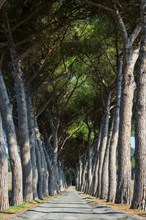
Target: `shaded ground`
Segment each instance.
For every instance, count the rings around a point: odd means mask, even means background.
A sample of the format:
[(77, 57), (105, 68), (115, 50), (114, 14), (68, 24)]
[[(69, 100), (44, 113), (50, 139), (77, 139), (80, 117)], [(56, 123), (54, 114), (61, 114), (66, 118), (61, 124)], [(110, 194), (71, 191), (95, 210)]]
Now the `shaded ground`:
[(19, 216), (10, 219), (17, 220), (23, 220), (27, 219), (32, 220), (38, 220), (36, 219), (43, 220), (64, 220), (62, 219), (69, 220), (88, 220), (101, 219), (112, 220), (116, 219), (127, 220), (125, 219), (131, 220), (140, 219), (118, 211), (114, 210), (107, 206), (103, 205), (99, 203), (93, 205), (91, 199), (89, 199), (75, 190), (73, 187), (69, 187), (67, 191), (58, 197), (50, 201), (44, 203), (39, 206), (32, 209)]

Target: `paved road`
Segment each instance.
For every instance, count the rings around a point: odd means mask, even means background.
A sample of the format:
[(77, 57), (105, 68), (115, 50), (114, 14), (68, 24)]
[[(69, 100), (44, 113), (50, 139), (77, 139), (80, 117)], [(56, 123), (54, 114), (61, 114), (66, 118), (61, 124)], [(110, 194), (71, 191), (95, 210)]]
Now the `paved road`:
[(103, 220), (101, 219), (108, 220), (113, 220), (117, 219), (122, 220), (133, 220), (137, 219), (133, 217), (111, 209), (110, 207), (97, 204), (93, 206), (92, 201), (89, 199), (85, 198), (83, 194), (78, 193), (73, 187), (70, 187), (66, 192), (50, 201), (46, 202), (42, 204), (38, 207), (33, 208), (32, 210), (28, 211), (21, 215), (10, 219), (17, 220), (23, 220), (27, 219), (32, 220), (96, 220)]

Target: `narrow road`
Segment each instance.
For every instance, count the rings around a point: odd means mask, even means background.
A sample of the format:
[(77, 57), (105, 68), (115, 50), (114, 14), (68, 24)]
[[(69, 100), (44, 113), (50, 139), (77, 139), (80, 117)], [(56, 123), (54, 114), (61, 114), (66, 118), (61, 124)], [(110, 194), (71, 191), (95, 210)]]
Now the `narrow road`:
[(117, 219), (126, 220), (133, 220), (137, 219), (133, 217), (122, 213), (118, 211), (113, 210), (109, 207), (98, 204), (95, 206), (93, 206), (91, 200), (84, 197), (84, 195), (78, 192), (72, 187), (70, 187), (66, 192), (56, 198), (55, 198), (50, 201), (44, 203), (39, 206), (32, 209), (19, 216), (10, 219), (17, 220), (23, 220), (27, 219), (32, 220), (81, 220), (102, 220), (100, 219), (111, 220)]

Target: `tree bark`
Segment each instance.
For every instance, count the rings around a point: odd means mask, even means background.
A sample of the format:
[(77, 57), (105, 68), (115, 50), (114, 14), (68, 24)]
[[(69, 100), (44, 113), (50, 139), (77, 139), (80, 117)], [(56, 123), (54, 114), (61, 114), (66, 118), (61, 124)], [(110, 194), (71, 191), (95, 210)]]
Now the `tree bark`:
[(134, 193), (132, 202), (131, 207), (132, 208), (137, 208), (144, 209), (145, 211), (146, 202), (145, 204), (146, 198), (146, 12), (145, 14), (146, 6), (146, 2), (145, 0), (141, 0), (141, 27), (142, 25), (141, 32), (141, 39), (140, 54), (138, 62), (137, 84), (136, 106), (135, 130), (135, 172)]
[(9, 204), (8, 189), (8, 155), (6, 153), (6, 146), (4, 146), (4, 142), (3, 129), (2, 123), (1, 112), (0, 113), (0, 211), (4, 211), (9, 208)]
[(44, 149), (45, 147), (42, 139), (42, 143), (41, 150), (42, 159), (43, 165), (42, 163), (43, 175), (43, 194), (44, 196), (48, 196), (49, 193), (48, 188), (49, 178), (48, 180), (49, 175), (48, 172), (48, 168), (45, 154)]
[(138, 25), (129, 37), (128, 34), (127, 30), (121, 15), (117, 7), (116, 6), (116, 1), (114, 0), (112, 2), (114, 10), (116, 20), (118, 23), (123, 43), (123, 77), (122, 86), (121, 101), (120, 118), (119, 133), (118, 156), (118, 178), (116, 196), (116, 203), (125, 203), (130, 204), (131, 200), (131, 173), (130, 152), (130, 148), (131, 126), (132, 112), (133, 102), (134, 90), (135, 88), (134, 75), (133, 75), (135, 64), (137, 60), (138, 56), (138, 52), (135, 53), (134, 50), (133, 44), (140, 32), (140, 26)]
[(103, 199), (107, 199), (108, 192), (109, 176), (109, 151), (111, 138), (113, 131), (113, 120), (111, 123), (111, 128), (110, 126), (109, 132), (107, 144), (104, 158), (102, 170), (101, 185), (101, 198)]
[(79, 158), (79, 166), (78, 167), (79, 171), (77, 172), (79, 172), (78, 177), (78, 190), (81, 191), (81, 186), (82, 182), (81, 184), (82, 170), (82, 159), (80, 155)]
[(109, 121), (109, 117), (110, 105), (111, 97), (111, 93), (109, 93), (105, 107), (105, 109), (103, 121), (103, 126), (102, 130), (101, 143), (99, 151), (99, 164), (98, 175), (98, 179), (97, 196), (100, 197), (101, 195), (101, 179), (103, 164), (104, 158), (107, 142), (108, 137)]
[(111, 139), (109, 154), (109, 182), (108, 197), (107, 201), (110, 202), (115, 202), (116, 191), (117, 183), (116, 163), (116, 153), (118, 142), (119, 130), (120, 112), (120, 107), (121, 95), (122, 77), (122, 61), (120, 64), (118, 78), (117, 88), (116, 97), (117, 95), (116, 106), (114, 112), (114, 118), (113, 133)]
[(85, 155), (82, 159), (82, 167), (81, 180), (81, 189), (80, 189), (83, 193), (85, 189), (85, 176), (87, 168), (87, 162), (86, 157)]
[(88, 125), (88, 142), (87, 157), (88, 162), (87, 169), (87, 184), (86, 193), (89, 194), (90, 192), (92, 180), (92, 151), (91, 136), (91, 129)]
[(35, 124), (35, 117), (34, 110), (33, 106), (32, 101), (29, 94), (28, 88), (26, 88), (26, 92), (27, 96), (26, 100), (27, 102), (27, 110), (28, 122), (29, 132), (30, 148), (31, 155), (32, 167), (32, 174), (33, 172), (32, 184), (33, 198), (34, 200), (38, 199), (37, 185), (38, 183), (38, 173), (36, 159), (36, 145), (37, 139), (36, 141)]
[(99, 161), (99, 150), (101, 142), (101, 138), (103, 123), (102, 125), (103, 121), (102, 119), (101, 122), (101, 123), (98, 136), (97, 147), (96, 149), (94, 162), (95, 164), (94, 163), (93, 175), (92, 182), (93, 180), (92, 191), (92, 195), (95, 196), (97, 192), (98, 179), (98, 175)]
[(29, 136), (28, 123), (27, 110), (26, 97), (24, 83), (23, 76), (21, 68), (21, 63), (19, 59), (18, 61), (18, 56), (16, 51), (15, 48), (11, 47), (10, 50), (13, 68), (13, 72), (12, 72), (15, 83), (15, 88), (17, 99), (18, 113), (19, 133), (19, 140), (20, 144), (21, 156), (23, 172), (23, 196), (25, 201), (29, 201), (33, 200), (32, 183), (32, 166), (30, 150)]
[(122, 85), (121, 102), (120, 107), (121, 105), (120, 114), (119, 134), (118, 151), (118, 177), (117, 188), (116, 199), (116, 203), (123, 203), (130, 204), (131, 202), (131, 170), (130, 151), (130, 147), (131, 129), (132, 109), (133, 105), (133, 101), (135, 85), (133, 71), (134, 73), (134, 67), (138, 57), (138, 52), (134, 53), (132, 46), (128, 45), (125, 49), (123, 56), (123, 80)]
[(5, 128), (6, 132), (7, 139), (8, 145), (8, 150), (11, 164), (12, 174), (12, 204), (15, 205), (19, 205), (23, 202), (22, 185), (22, 169), (20, 157), (18, 151), (17, 141), (16, 137), (15, 128), (13, 120), (12, 111), (12, 106), (10, 103), (5, 84), (1, 71), (0, 72), (0, 106), (4, 123)]
[(50, 192), (49, 193), (50, 195), (54, 195), (56, 188), (56, 181), (57, 181), (55, 177), (56, 173), (55, 174), (56, 170), (56, 169), (58, 161), (58, 125), (55, 126), (53, 122), (53, 118), (52, 120), (51, 118), (50, 123), (52, 131), (52, 138), (53, 142), (52, 151), (52, 160), (50, 172), (49, 184), (49, 188)]
[(41, 149), (41, 145), (40, 134), (38, 128), (38, 127), (35, 128), (36, 132), (36, 141), (37, 139), (36, 146), (36, 154), (37, 162), (38, 178), (38, 186), (37, 184), (38, 191), (38, 195), (39, 199), (43, 199), (43, 174), (42, 165), (43, 161), (42, 160)]

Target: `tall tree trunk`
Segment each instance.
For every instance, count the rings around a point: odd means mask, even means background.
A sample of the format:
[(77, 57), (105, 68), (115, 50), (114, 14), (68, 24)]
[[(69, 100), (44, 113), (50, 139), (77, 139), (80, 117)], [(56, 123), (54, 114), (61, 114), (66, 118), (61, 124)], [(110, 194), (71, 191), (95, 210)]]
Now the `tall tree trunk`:
[(23, 202), (22, 185), (22, 169), (20, 157), (18, 151), (17, 141), (16, 137), (15, 128), (13, 120), (12, 111), (12, 106), (10, 103), (6, 88), (1, 71), (0, 72), (0, 107), (2, 114), (3, 119), (6, 132), (7, 139), (8, 145), (8, 150), (11, 163), (12, 175), (12, 204), (15, 205), (19, 205)]
[(146, 0), (141, 0), (141, 23), (142, 27), (141, 32), (141, 42), (140, 51), (138, 71), (137, 78), (137, 88), (136, 105), (135, 132), (136, 130), (135, 141), (135, 172), (134, 193), (131, 208), (138, 208), (145, 209), (146, 193), (146, 12), (145, 14), (146, 6)]
[(54, 194), (56, 189), (55, 190), (56, 184), (56, 177), (55, 179), (56, 173), (55, 174), (56, 170), (56, 169), (58, 161), (58, 124), (56, 127), (54, 124), (52, 119), (51, 118), (50, 123), (52, 131), (53, 146), (51, 147), (53, 147), (52, 150), (52, 162), (50, 171), (49, 186), (50, 191), (49, 194), (52, 195)]
[(62, 163), (59, 161), (58, 165), (59, 175), (59, 181), (60, 191), (63, 191), (65, 187), (64, 184), (64, 176)]
[(129, 204), (131, 200), (130, 196), (131, 192), (131, 174), (130, 151), (130, 145), (131, 129), (131, 125), (132, 111), (134, 91), (135, 87), (134, 76), (133, 74), (135, 65), (136, 62), (138, 57), (138, 53), (136, 53), (135, 54), (133, 45), (136, 39), (140, 32), (140, 26), (138, 25), (129, 37), (128, 35), (129, 35), (126, 29), (126, 27), (119, 11), (117, 7), (116, 6), (116, 1), (114, 0), (112, 2), (114, 10), (115, 10), (115, 16), (116, 20), (118, 23), (123, 43), (123, 73), (122, 90), (121, 97), (120, 120), (119, 130), (118, 159), (118, 176), (116, 196), (116, 203), (125, 203)]
[(37, 139), (36, 141), (35, 123), (35, 117), (34, 110), (33, 106), (32, 101), (29, 94), (28, 88), (26, 88), (27, 92), (26, 91), (27, 97), (26, 99), (27, 103), (27, 108), (28, 122), (29, 132), (30, 148), (31, 155), (32, 167), (32, 171), (33, 175), (32, 182), (33, 198), (35, 201), (38, 197), (37, 189), (38, 177), (38, 173), (36, 159), (36, 143)]
[(9, 208), (9, 204), (8, 189), (8, 155), (6, 153), (6, 146), (4, 146), (4, 142), (3, 129), (2, 123), (1, 112), (0, 113), (0, 211), (4, 211)]
[(60, 179), (58, 178), (60, 178), (58, 166), (59, 166), (59, 162), (56, 167), (55, 175), (56, 183), (56, 192), (54, 193), (60, 193)]
[(44, 152), (46, 160), (48, 173), (48, 192), (50, 191), (50, 187), (49, 189), (50, 185), (49, 187), (50, 177), (51, 163), (51, 161), (45, 146), (44, 144)]
[(116, 165), (116, 153), (118, 142), (119, 130), (120, 112), (120, 107), (121, 95), (122, 77), (122, 61), (120, 64), (118, 78), (117, 88), (116, 97), (117, 95), (116, 106), (114, 112), (114, 118), (113, 133), (111, 139), (109, 154), (109, 183), (108, 196), (107, 201), (115, 203), (116, 190), (117, 184), (116, 178), (117, 180)]
[(93, 177), (93, 181), (92, 179), (93, 183), (92, 190), (92, 195), (95, 196), (97, 192), (98, 179), (98, 175), (99, 161), (99, 150), (101, 142), (102, 126), (103, 128), (102, 122), (103, 124), (103, 120), (101, 120), (101, 123), (98, 135), (97, 147), (96, 149), (94, 162)]
[(41, 145), (40, 134), (38, 128), (39, 127), (34, 128), (36, 129), (36, 141), (37, 139), (36, 146), (36, 154), (37, 162), (38, 178), (38, 186), (37, 184), (38, 191), (38, 195), (39, 199), (43, 199), (43, 174), (42, 165), (43, 161), (42, 160), (41, 149)]
[(116, 203), (123, 203), (130, 204), (131, 200), (131, 169), (130, 152), (130, 148), (131, 128), (132, 110), (133, 104), (133, 100), (135, 85), (133, 71), (134, 73), (134, 67), (138, 57), (138, 52), (134, 53), (132, 46), (128, 46), (128, 50), (126, 47), (123, 57), (123, 75), (122, 90), (121, 99), (120, 120), (119, 129), (118, 160), (118, 177), (117, 188), (116, 199)]
[(109, 176), (109, 151), (111, 138), (113, 131), (113, 120), (112, 118), (111, 126), (109, 130), (109, 132), (107, 144), (104, 158), (102, 171), (101, 184), (101, 198), (103, 199), (107, 199), (108, 192)]
[(45, 154), (44, 150), (45, 146), (44, 147), (44, 143), (42, 140), (42, 144), (41, 151), (42, 159), (43, 165), (42, 163), (43, 175), (43, 194), (44, 196), (48, 196), (49, 192), (48, 191), (48, 186), (49, 178), (48, 180), (49, 175), (48, 172), (48, 168)]
[(100, 197), (101, 195), (101, 179), (103, 164), (104, 158), (107, 142), (108, 137), (109, 121), (109, 117), (110, 105), (111, 97), (111, 93), (109, 93), (105, 107), (105, 109), (103, 121), (103, 126), (102, 130), (101, 143), (99, 151), (99, 162), (98, 177), (98, 181), (97, 196)]
[(81, 180), (82, 174), (82, 156), (79, 156), (79, 173), (78, 186), (78, 190), (81, 191), (81, 185), (82, 183), (81, 182), (82, 178)]
[(92, 181), (92, 151), (91, 136), (91, 129), (88, 125), (88, 142), (87, 157), (88, 162), (87, 169), (87, 184), (86, 193), (89, 194), (90, 192), (91, 185)]
[(79, 164), (77, 164), (76, 167), (76, 189), (79, 190)]
[(79, 189), (83, 192), (85, 188), (85, 177), (87, 166), (87, 162), (86, 157), (85, 155), (82, 159), (82, 167), (81, 180), (81, 189)]
[(24, 84), (22, 71), (21, 68), (21, 63), (19, 59), (16, 51), (15, 48), (10, 48), (10, 52), (12, 61), (13, 69), (13, 76), (15, 83), (15, 88), (17, 99), (18, 112), (19, 132), (19, 138), (20, 144), (21, 156), (23, 172), (23, 192), (24, 200), (26, 201), (30, 201), (33, 199), (32, 184), (32, 167), (30, 149), (29, 136), (28, 123), (27, 110), (26, 97)]

